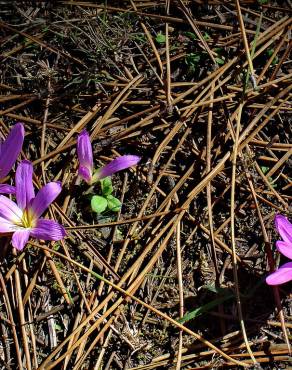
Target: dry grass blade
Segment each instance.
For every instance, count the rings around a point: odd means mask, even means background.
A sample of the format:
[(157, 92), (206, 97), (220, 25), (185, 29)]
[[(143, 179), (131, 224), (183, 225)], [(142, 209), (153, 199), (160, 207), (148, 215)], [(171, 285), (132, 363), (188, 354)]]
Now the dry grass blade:
[(254, 89), (258, 88), (257, 87), (256, 82), (253, 65), (250, 52), (247, 38), (245, 28), (240, 5), (239, 0), (236, 0), (236, 7), (238, 15), (240, 28), (244, 45), (246, 55), (248, 63), (250, 74), (251, 79), (253, 84)]
[(238, 274), (237, 267), (236, 249), (235, 226), (235, 213), (234, 215), (235, 205), (236, 177), (238, 149), (239, 145), (239, 139), (241, 126), (242, 112), (245, 103), (241, 102), (238, 111), (238, 115), (236, 125), (236, 133), (234, 145), (234, 149), (232, 155), (232, 172), (231, 189), (230, 214), (231, 234), (232, 254), (232, 258), (234, 279), (236, 295), (238, 314), (242, 332), (245, 344), (248, 352), (254, 365), (258, 364), (257, 363), (249, 344), (246, 331), (242, 310), (242, 305), (240, 295)]

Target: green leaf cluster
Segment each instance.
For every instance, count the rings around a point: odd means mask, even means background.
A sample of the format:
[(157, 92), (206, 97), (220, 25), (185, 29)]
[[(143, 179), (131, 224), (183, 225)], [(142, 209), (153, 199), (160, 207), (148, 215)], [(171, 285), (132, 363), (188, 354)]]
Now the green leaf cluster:
[(92, 211), (97, 212), (95, 213), (100, 214), (107, 210), (114, 212), (118, 212), (120, 209), (122, 205), (119, 199), (115, 198), (112, 194), (113, 190), (112, 182), (110, 177), (106, 177), (106, 178), (100, 180), (101, 190), (102, 195), (94, 195), (91, 199), (91, 205)]
[(199, 53), (190, 53), (186, 55), (185, 60), (186, 66), (187, 64), (190, 73), (195, 72), (195, 71), (198, 66), (201, 59), (201, 57)]

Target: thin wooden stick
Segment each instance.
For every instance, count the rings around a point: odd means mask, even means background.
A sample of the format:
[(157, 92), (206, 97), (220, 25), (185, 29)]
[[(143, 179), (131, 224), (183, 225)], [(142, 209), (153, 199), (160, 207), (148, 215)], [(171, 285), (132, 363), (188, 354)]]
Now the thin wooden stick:
[(237, 271), (236, 247), (235, 230), (235, 212), (234, 214), (235, 206), (235, 200), (236, 178), (236, 167), (238, 151), (239, 142), (239, 138), (241, 123), (241, 116), (243, 107), (243, 103), (240, 103), (238, 114), (237, 122), (236, 133), (233, 152), (232, 157), (232, 168), (231, 191), (230, 214), (231, 235), (232, 253), (233, 273), (236, 296), (237, 306), (241, 330), (247, 350), (255, 366), (257, 362), (253, 354), (249, 344), (246, 332), (243, 316), (241, 302), (239, 287), (239, 283)]
[[(181, 247), (180, 237), (181, 229), (181, 224), (182, 223), (178, 222), (176, 230), (176, 240), (177, 262), (177, 274), (178, 278), (179, 294), (179, 314), (180, 318), (182, 318), (184, 314), (184, 296), (183, 289), (182, 268)], [(176, 370), (180, 370), (181, 368), (182, 353), (183, 343), (183, 333), (181, 329), (179, 332), (179, 342), (178, 346), (177, 357)]]
[(254, 70), (252, 61), (249, 48), (248, 42), (247, 38), (244, 24), (240, 6), (239, 0), (236, 0), (236, 5), (239, 22), (241, 32), (245, 50), (246, 55), (250, 71), (250, 74), (251, 80), (253, 84), (254, 89), (256, 89), (256, 82)]

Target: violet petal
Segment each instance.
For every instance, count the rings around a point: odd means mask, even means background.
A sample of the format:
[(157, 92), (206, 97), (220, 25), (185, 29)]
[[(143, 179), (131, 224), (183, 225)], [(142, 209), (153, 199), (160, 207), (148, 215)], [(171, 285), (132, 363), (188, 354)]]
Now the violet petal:
[(97, 175), (99, 179), (101, 179), (111, 175), (117, 172), (136, 165), (141, 159), (139, 156), (133, 155), (123, 155), (111, 161), (110, 163), (103, 167), (98, 170)]
[(21, 123), (17, 123), (11, 130), (5, 141), (1, 143), (0, 169), (0, 178), (4, 178), (9, 172), (13, 166), (22, 148), (24, 137), (24, 128)]
[[(90, 174), (90, 180), (92, 175), (93, 169), (93, 157), (92, 148), (89, 135), (87, 131), (83, 130), (78, 136), (77, 143), (77, 152), (79, 163), (81, 169), (82, 167), (87, 168), (86, 178), (85, 176), (84, 179), (85, 181), (89, 181), (88, 178), (88, 174)], [(82, 178), (83, 176), (83, 171), (79, 169), (79, 174)]]
[(15, 190), (16, 191), (15, 187), (7, 184), (0, 184), (0, 194), (15, 194)]
[(52, 240), (57, 241), (63, 239), (66, 234), (66, 232), (63, 226), (56, 222), (52, 220), (44, 219), (38, 219), (36, 227), (31, 230), (31, 236), (38, 239), (47, 240)]
[(11, 200), (8, 198), (2, 195), (0, 195), (0, 217), (5, 219), (10, 222), (14, 224), (21, 223), (21, 219), (23, 214), (22, 210)]
[(268, 276), (267, 275), (266, 282), (269, 285), (277, 285), (285, 283), (291, 280), (292, 280), (292, 262), (289, 262), (279, 267), (279, 269), (274, 272)]
[(282, 241), (277, 241), (276, 244), (277, 249), (280, 253), (289, 258), (292, 259), (292, 244)]
[(292, 244), (292, 225), (285, 216), (281, 215), (276, 215), (275, 218), (275, 224), (278, 231), (284, 241), (288, 243)]
[(0, 217), (0, 233), (4, 233), (13, 232), (15, 231), (15, 225), (11, 222), (4, 218)]
[(28, 229), (21, 229), (23, 230), (19, 230), (13, 233), (12, 239), (12, 243), (13, 247), (20, 251), (24, 248), (28, 241), (30, 234), (30, 230)]
[(16, 172), (15, 180), (16, 188), (16, 198), (18, 206), (23, 210), (28, 206), (35, 195), (34, 190), (32, 179), (33, 175), (33, 166), (31, 162), (26, 160), (22, 160), (18, 166)]
[(87, 167), (79, 166), (78, 172), (79, 176), (87, 182), (90, 182), (92, 178), (92, 173)]
[(31, 204), (30, 209), (32, 212), (35, 219), (39, 218), (53, 201), (55, 200), (60, 193), (62, 189), (61, 183), (59, 182), (52, 182), (47, 184), (42, 188), (40, 189), (36, 196), (33, 200)]

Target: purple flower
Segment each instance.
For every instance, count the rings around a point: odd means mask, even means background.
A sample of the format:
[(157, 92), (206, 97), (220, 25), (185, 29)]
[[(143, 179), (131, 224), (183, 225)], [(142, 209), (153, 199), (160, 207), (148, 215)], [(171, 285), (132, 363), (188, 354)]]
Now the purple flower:
[[(277, 229), (283, 240), (284, 241), (280, 240), (276, 242), (276, 246), (278, 251), (290, 259), (292, 259), (292, 225), (287, 218), (281, 215), (277, 215), (275, 218), (275, 225)], [(269, 275), (266, 279), (266, 283), (270, 285), (277, 285), (285, 283), (292, 280), (292, 262), (288, 262), (281, 266), (276, 271)]]
[(93, 174), (93, 157), (92, 148), (89, 135), (87, 131), (83, 130), (78, 136), (77, 145), (77, 151), (79, 162), (79, 174), (87, 183), (91, 183)]
[(115, 159), (105, 166), (99, 169), (93, 173), (94, 169), (93, 164), (93, 157), (92, 148), (89, 135), (87, 131), (83, 130), (78, 136), (77, 145), (77, 151), (79, 162), (79, 168), (78, 172), (81, 177), (90, 185), (99, 180), (106, 177), (111, 175), (117, 172), (135, 165), (139, 162), (141, 158), (135, 155), (124, 155)]
[[(8, 136), (4, 142), (0, 142), (0, 179), (3, 179), (9, 172), (13, 166), (22, 148), (24, 137), (24, 128), (21, 123), (17, 123), (11, 130)], [(0, 184), (0, 193), (13, 194), (15, 193), (15, 188), (12, 186), (4, 184)]]
[(16, 171), (15, 183), (16, 185), (16, 198), (17, 204), (5, 196), (0, 195), (0, 233), (13, 233), (12, 238), (12, 246), (21, 251), (28, 241), (30, 236), (38, 239), (47, 240), (61, 240), (66, 234), (65, 229), (55, 221), (41, 218), (40, 217), (48, 207), (55, 199), (61, 191), (61, 184), (58, 182), (52, 182), (47, 184), (35, 195), (32, 179), (33, 173), (33, 167), (31, 162), (24, 160), (19, 165)]

